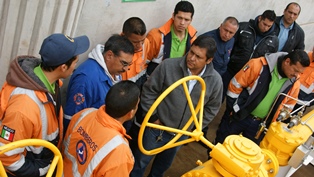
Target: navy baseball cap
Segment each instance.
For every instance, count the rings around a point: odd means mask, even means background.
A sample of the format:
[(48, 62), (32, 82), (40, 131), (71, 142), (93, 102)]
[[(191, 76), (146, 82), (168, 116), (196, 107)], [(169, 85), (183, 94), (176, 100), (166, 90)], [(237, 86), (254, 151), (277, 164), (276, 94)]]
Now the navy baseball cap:
[(72, 38), (66, 35), (58, 33), (51, 35), (44, 40), (42, 44), (41, 48), (39, 52), (42, 58), (42, 62), (47, 66), (57, 66), (65, 63), (75, 56), (76, 56), (83, 53), (87, 51), (90, 45), (88, 37), (84, 35), (74, 38)]

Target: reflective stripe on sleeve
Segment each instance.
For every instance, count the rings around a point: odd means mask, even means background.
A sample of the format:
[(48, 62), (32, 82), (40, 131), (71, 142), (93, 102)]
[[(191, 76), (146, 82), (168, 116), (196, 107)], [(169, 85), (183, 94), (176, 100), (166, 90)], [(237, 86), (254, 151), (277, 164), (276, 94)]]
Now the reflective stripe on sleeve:
[(300, 90), (301, 90), (307, 94), (309, 94), (313, 92), (314, 88), (314, 84), (311, 84), (310, 87), (306, 88), (308, 87), (305, 87), (302, 83), (300, 86)]
[(7, 169), (10, 171), (16, 171), (22, 167), (25, 162), (25, 157), (22, 153), (20, 156), (20, 159), (17, 161), (8, 166), (6, 166), (6, 170)]
[(46, 174), (47, 174), (48, 170), (49, 170), (50, 164), (48, 165), (47, 166), (43, 168), (39, 168), (40, 177), (41, 176), (42, 176)]
[[(25, 148), (15, 148), (15, 149), (8, 151), (4, 153), (6, 156), (11, 156), (17, 154), (23, 153)], [(7, 144), (5, 144), (0, 142), (0, 146), (3, 146)]]
[(71, 120), (72, 118), (73, 117), (65, 114), (63, 115), (64, 117), (64, 119)]
[(239, 83), (238, 82), (234, 76), (231, 80), (231, 84), (235, 86), (237, 88), (242, 88), (241, 84)]
[(29, 96), (37, 105), (40, 111), (40, 116), (42, 123), (42, 139), (46, 140), (47, 136), (47, 117), (46, 110), (43, 103), (38, 99), (34, 91), (32, 90), (18, 87), (14, 89), (14, 90), (11, 94), (11, 96), (19, 94), (24, 94)]
[[(131, 78), (127, 79), (133, 82), (135, 82), (141, 77), (145, 74), (146, 74), (146, 69), (143, 70), (135, 76)], [(65, 118), (67, 119), (66, 116)]]
[(234, 93), (228, 90), (227, 93), (228, 96), (232, 98), (238, 98), (239, 94)]

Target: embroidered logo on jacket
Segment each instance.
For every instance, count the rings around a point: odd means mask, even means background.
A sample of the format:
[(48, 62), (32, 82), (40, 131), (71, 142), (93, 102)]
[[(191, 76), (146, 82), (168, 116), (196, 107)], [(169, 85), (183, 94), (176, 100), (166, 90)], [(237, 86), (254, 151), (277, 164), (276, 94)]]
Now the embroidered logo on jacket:
[(1, 133), (1, 137), (4, 139), (12, 142), (14, 137), (15, 132), (16, 131), (6, 126), (3, 126)]
[(76, 104), (76, 105), (80, 105), (85, 102), (85, 98), (83, 94), (79, 93), (78, 93), (74, 95), (73, 99)]
[(76, 154), (78, 162), (82, 165), (86, 162), (87, 156), (87, 150), (86, 145), (84, 141), (81, 140), (77, 143), (76, 148)]

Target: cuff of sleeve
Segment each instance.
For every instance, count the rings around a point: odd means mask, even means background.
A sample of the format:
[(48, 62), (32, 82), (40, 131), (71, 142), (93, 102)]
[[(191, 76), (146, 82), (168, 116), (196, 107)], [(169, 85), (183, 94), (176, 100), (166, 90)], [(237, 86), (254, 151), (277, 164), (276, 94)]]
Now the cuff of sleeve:
[(155, 114), (151, 116), (149, 120), (150, 123), (152, 123), (159, 119), (157, 115), (158, 114)]

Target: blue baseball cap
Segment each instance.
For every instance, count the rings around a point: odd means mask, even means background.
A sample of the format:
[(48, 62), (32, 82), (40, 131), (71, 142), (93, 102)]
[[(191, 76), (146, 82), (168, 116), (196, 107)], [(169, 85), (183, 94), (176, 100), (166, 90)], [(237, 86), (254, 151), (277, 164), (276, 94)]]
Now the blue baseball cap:
[(84, 35), (74, 38), (72, 38), (66, 35), (58, 33), (51, 35), (44, 40), (42, 44), (41, 48), (39, 52), (42, 58), (42, 62), (47, 66), (57, 66), (65, 63), (75, 56), (76, 56), (83, 53), (87, 51), (90, 45), (88, 37)]

